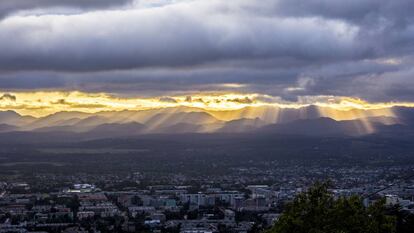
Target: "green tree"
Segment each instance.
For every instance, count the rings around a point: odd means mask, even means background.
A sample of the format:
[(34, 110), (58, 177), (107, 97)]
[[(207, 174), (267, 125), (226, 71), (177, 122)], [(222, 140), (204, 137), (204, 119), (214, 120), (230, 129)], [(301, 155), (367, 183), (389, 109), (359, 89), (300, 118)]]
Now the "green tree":
[(279, 219), (275, 224), (267, 233), (391, 233), (396, 232), (396, 221), (395, 217), (386, 215), (385, 210), (384, 200), (379, 201), (367, 208), (364, 206), (361, 198), (357, 196), (348, 197), (343, 197), (336, 199), (333, 196), (328, 190), (329, 183), (317, 183), (306, 192), (300, 194), (295, 198), (293, 202), (288, 204), (285, 210)]

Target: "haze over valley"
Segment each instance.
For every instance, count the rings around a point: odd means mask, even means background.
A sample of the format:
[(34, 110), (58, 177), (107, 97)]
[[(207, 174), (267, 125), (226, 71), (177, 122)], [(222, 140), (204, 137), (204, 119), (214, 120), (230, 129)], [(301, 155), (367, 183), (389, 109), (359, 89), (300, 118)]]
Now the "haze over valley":
[(0, 132), (4, 134), (12, 132), (51, 133), (61, 132), (76, 133), (83, 137), (91, 139), (95, 138), (128, 136), (148, 134), (214, 133), (265, 133), (324, 136), (361, 136), (370, 134), (390, 132), (398, 134), (400, 130), (405, 132), (413, 130), (414, 109), (409, 107), (393, 107), (378, 109), (358, 109), (342, 110), (329, 107), (312, 105), (296, 108), (269, 106), (252, 106), (231, 110), (211, 110), (187, 106), (160, 108), (147, 110), (106, 111), (93, 113), (88, 113), (73, 111), (63, 111), (40, 117), (23, 116), (13, 111), (6, 111), (0, 112)]

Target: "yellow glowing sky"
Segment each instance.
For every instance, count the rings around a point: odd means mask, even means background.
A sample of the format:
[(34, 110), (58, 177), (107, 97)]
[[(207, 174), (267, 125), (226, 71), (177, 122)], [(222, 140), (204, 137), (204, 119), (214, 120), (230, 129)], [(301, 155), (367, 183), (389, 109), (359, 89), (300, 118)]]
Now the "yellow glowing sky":
[(377, 109), (388, 108), (394, 106), (399, 106), (414, 107), (414, 103), (406, 102), (372, 103), (359, 99), (347, 97), (321, 96), (300, 97), (298, 102), (289, 102), (283, 101), (279, 98), (265, 95), (252, 93), (248, 94), (234, 93), (209, 93), (195, 94), (183, 96), (167, 96), (147, 98), (141, 97), (120, 97), (106, 93), (88, 93), (76, 91), (67, 92), (63, 91), (38, 91), (36, 92), (0, 92), (0, 111), (12, 110), (24, 115), (28, 115), (39, 117), (62, 111), (78, 111), (92, 113), (104, 111), (141, 110), (159, 108), (183, 106), (194, 107), (211, 110), (229, 110), (240, 109), (249, 106), (276, 106), (284, 108), (297, 108), (312, 104), (323, 107), (328, 107), (341, 110), (362, 109)]

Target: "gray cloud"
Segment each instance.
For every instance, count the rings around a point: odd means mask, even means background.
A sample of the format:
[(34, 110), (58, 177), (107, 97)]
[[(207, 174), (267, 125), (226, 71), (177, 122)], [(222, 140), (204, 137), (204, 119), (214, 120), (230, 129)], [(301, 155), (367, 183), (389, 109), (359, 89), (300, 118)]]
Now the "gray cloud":
[(2, 0), (0, 3), (0, 19), (4, 17), (8, 16), (20, 11), (37, 9), (60, 8), (71, 8), (81, 10), (90, 10), (107, 8), (117, 6), (124, 5), (133, 1), (131, 0)]
[(414, 10), (414, 3), (410, 0), (396, 0), (392, 1), (372, 0), (328, 1), (330, 0), (311, 0), (307, 1), (297, 0), (281, 0), (271, 9), (278, 14), (293, 17), (318, 17), (326, 19), (334, 19), (343, 21), (356, 26), (360, 28), (357, 40), (368, 48), (373, 56), (380, 56), (408, 54), (412, 54), (414, 50), (414, 46), (412, 42), (414, 37), (414, 16), (412, 13)]
[(277, 16), (266, 18), (241, 14), (236, 11), (223, 15), (223, 10), (210, 10), (211, 5), (221, 7), (220, 1), (215, 1), (211, 4), (201, 1), (197, 1), (150, 9), (133, 9), (120, 11), (93, 12), (77, 15), (47, 15), (39, 17), (29, 17), (11, 18), (0, 23), (0, 49), (2, 53), (0, 57), (0, 70), (46, 70), (87, 71), (125, 69), (148, 67), (189, 67), (197, 65), (219, 65), (223, 62), (255, 63), (284, 60), (294, 63), (313, 62), (329, 62), (339, 60), (356, 59), (362, 57), (367, 51), (355, 42), (356, 28), (340, 22), (332, 21), (321, 22), (317, 19), (305, 18), (281, 18)]
[[(46, 13), (39, 16), (10, 16), (0, 22), (0, 89), (31, 89), (35, 88), (72, 89), (126, 93), (141, 93), (164, 96), (176, 93), (223, 90), (264, 93), (292, 100), (301, 95), (348, 95), (375, 101), (400, 100), (414, 101), (414, 95), (410, 86), (414, 72), (411, 68), (414, 49), (414, 2), (407, 0), (382, 1), (378, 0), (353, 0), (347, 1), (309, 0), (217, 1), (162, 1), (158, 3), (124, 6), (128, 1), (39, 1), (29, 6), (18, 5), (28, 1), (10, 1), (15, 10), (5, 10), (6, 3), (0, 3), (0, 12), (14, 12), (21, 9), (64, 7), (87, 9), (79, 14), (57, 15)], [(102, 8), (122, 6), (104, 11), (88, 11)], [(225, 85), (230, 83), (244, 84), (240, 86)], [(57, 2), (61, 5), (52, 5)]]

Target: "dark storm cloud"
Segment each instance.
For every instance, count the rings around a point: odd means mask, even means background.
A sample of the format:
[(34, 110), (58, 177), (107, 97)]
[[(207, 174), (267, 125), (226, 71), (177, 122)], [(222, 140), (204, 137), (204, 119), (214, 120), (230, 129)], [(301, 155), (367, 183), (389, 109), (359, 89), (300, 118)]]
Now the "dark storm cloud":
[(132, 0), (2, 0), (0, 3), (0, 19), (16, 12), (24, 10), (39, 9), (62, 7), (67, 7), (77, 9), (83, 9), (88, 10), (95, 9), (99, 9), (117, 6), (126, 4), (132, 2)]
[(31, 89), (64, 88), (66, 82), (62, 75), (62, 74), (55, 73), (33, 72), (8, 72), (4, 73), (0, 73), (0, 89), (6, 90), (11, 89), (27, 89), (27, 90)]
[(391, 1), (373, 0), (358, 0), (340, 1), (318, 0), (310, 0), (306, 1), (298, 0), (280, 0), (272, 9), (278, 14), (294, 17), (319, 17), (327, 19), (335, 19), (344, 21), (359, 27), (360, 29), (357, 39), (369, 49), (372, 56), (381, 56), (407, 54), (413, 53), (414, 49), (413, 39), (414, 35), (414, 2), (411, 0), (395, 0)]
[[(77, 15), (47, 15), (40, 17), (24, 17), (10, 18), (0, 23), (0, 69), (13, 71), (18, 70), (44, 70), (89, 71), (140, 68), (145, 67), (189, 67), (208, 64), (217, 65), (228, 62), (243, 64), (285, 60), (294, 63), (324, 62), (357, 58), (363, 57), (366, 52), (364, 48), (354, 43), (354, 37), (357, 29), (336, 21), (322, 22), (315, 19), (284, 19), (277, 16), (266, 18), (241, 14), (237, 10), (211, 9), (212, 6), (218, 7), (225, 4), (215, 0), (210, 4), (205, 1), (193, 1), (150, 9), (133, 9), (122, 11), (93, 12)], [(279, 64), (274, 62), (272, 66)]]
[[(382, 100), (414, 99), (414, 94), (410, 94), (413, 74), (412, 63), (414, 48), (414, 2), (406, 0), (380, 1), (376, 0), (277, 0), (250, 1), (246, 0), (222, 1), (217, 0), (173, 1), (166, 0), (149, 7), (136, 7), (137, 2), (117, 10), (85, 12), (74, 15), (63, 15), (43, 14), (39, 16), (11, 16), (0, 21), (0, 89), (24, 89), (39, 88), (76, 89), (87, 91), (103, 91), (124, 93), (137, 92), (165, 96), (175, 92), (230, 90), (264, 93), (292, 100), (301, 95), (349, 95), (375, 101)], [(14, 9), (66, 7), (89, 9), (96, 9), (125, 5), (127, 1), (38, 1), (32, 6), (24, 5), (27, 1), (5, 1), (15, 3)], [(0, 11), (6, 7), (0, 3)], [(2, 11), (11, 13), (16, 10)], [(225, 85), (234, 83), (242, 85)]]
[[(306, 71), (307, 76), (303, 76), (313, 81), (302, 90), (287, 91), (286, 93), (292, 96), (307, 95), (330, 95), (351, 96), (373, 101), (385, 102), (390, 101), (407, 101), (412, 102), (414, 99), (414, 80), (412, 79), (414, 72), (413, 63), (409, 62), (398, 64), (377, 64), (384, 61), (379, 61), (375, 62), (356, 62), (336, 64)], [(406, 59), (411, 61), (411, 57)]]
[(101, 91), (108, 92), (132, 93), (137, 92), (144, 95), (165, 95), (166, 92), (186, 91), (237, 90), (243, 90), (243, 87), (226, 86), (225, 84), (238, 83), (247, 85), (245, 91), (251, 91), (248, 87), (248, 85), (259, 83), (267, 86), (276, 85), (286, 86), (299, 74), (299, 70), (295, 68), (289, 69), (257, 69), (232, 67), (234, 68), (210, 68), (188, 69), (143, 69), (120, 71), (82, 72), (71, 73), (73, 72), (28, 71), (10, 74), (0, 74), (0, 89), (31, 89), (29, 88), (41, 89), (42, 87), (52, 89), (63, 89), (80, 90), (88, 92), (97, 92)]
[(309, 0), (305, 1), (301, 0), (279, 0), (274, 3), (272, 8), (267, 8), (267, 10), (273, 11), (286, 16), (294, 16), (298, 17), (311, 16), (317, 16), (327, 18), (342, 19), (356, 23), (366, 22), (365, 23), (371, 22), (372, 23), (376, 22), (381, 18), (392, 19), (390, 20), (406, 18), (413, 18), (411, 13), (413, 8), (411, 0), (396, 0), (392, 1), (374, 0), (353, 0), (343, 1), (321, 0)]

